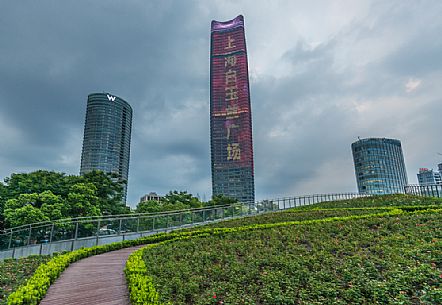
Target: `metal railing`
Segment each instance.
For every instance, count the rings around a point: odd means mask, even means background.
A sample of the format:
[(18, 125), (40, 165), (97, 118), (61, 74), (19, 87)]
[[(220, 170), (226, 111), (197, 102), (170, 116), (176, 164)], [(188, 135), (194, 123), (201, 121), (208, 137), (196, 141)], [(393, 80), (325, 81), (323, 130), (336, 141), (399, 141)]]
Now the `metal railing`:
[(435, 185), (409, 185), (405, 186), (405, 192), (406, 194), (422, 196), (427, 197), (442, 197), (442, 185), (438, 185), (434, 184)]
[[(349, 199), (368, 196), (355, 193), (342, 193), (338, 194), (320, 194), (272, 199), (249, 204), (243, 203), (231, 205), (200, 208), (151, 214), (147, 213), (141, 214), (131, 214), (91, 217), (83, 217), (31, 224), (13, 228), (7, 229), (0, 235), (0, 258), (22, 256), (33, 254), (49, 254), (61, 251), (69, 251), (83, 247), (87, 247), (129, 239), (133, 239), (163, 231), (167, 231), (204, 224), (227, 219), (299, 207), (321, 202)], [(28, 248), (33, 251), (24, 251), (23, 248)]]

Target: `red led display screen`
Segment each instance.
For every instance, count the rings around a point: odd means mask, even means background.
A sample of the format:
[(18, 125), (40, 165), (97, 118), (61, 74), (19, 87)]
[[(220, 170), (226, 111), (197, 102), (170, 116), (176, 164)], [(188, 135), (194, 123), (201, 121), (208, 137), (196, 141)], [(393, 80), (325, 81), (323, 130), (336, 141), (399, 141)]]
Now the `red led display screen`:
[(223, 169), (241, 167), (247, 167), (253, 169), (253, 157), (251, 116), (247, 56), (244, 31), (243, 17), (239, 16), (229, 22), (212, 22), (211, 43), (211, 81), (210, 85), (211, 107), (211, 136), (212, 164), (215, 169)]

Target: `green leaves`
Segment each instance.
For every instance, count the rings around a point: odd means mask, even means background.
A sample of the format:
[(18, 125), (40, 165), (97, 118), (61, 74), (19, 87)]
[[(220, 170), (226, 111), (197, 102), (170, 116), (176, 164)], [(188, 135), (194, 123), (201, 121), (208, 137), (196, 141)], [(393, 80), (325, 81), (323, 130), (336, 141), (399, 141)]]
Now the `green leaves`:
[[(83, 216), (91, 216), (130, 213), (130, 209), (121, 201), (123, 188), (120, 182), (114, 182), (111, 177), (100, 171), (93, 171), (82, 176), (67, 176), (62, 173), (43, 171), (37, 171), (32, 173), (20, 174), (12, 174), (10, 178), (5, 179), (6, 185), (0, 184), (0, 229), (28, 224), (40, 221)], [(30, 217), (24, 217), (28, 212)]]
[[(70, 263), (85, 257), (136, 245), (146, 244), (151, 246), (133, 253), (128, 260), (125, 271), (131, 298), (133, 304), (271, 304), (372, 304), (405, 303), (417, 300), (422, 303), (432, 304), (440, 300), (440, 282), (442, 249), (440, 232), (442, 209), (439, 205), (416, 206), (412, 203), (403, 208), (395, 206), (368, 208), (352, 208), (344, 210), (334, 208), (282, 212), (241, 219), (225, 228), (203, 227), (192, 230), (157, 234), (139, 239), (79, 250), (57, 256), (39, 268), (28, 282), (9, 297), (8, 304), (38, 304), (50, 285)], [(86, 190), (82, 195), (89, 196)]]
[[(415, 207), (408, 213), (394, 207), (386, 209), (354, 209), (350, 211), (358, 212), (364, 210), (365, 214), (329, 217), (321, 219), (312, 219), (306, 216), (307, 220), (288, 221), (288, 214), (297, 219), (304, 213), (278, 213), (267, 215), (264, 224), (251, 224), (254, 218), (259, 220), (261, 216), (242, 219), (247, 225), (238, 227), (209, 229), (199, 229), (210, 236), (204, 238), (175, 241), (156, 247), (145, 248), (144, 259), (147, 273), (143, 273), (136, 281), (153, 283), (160, 296), (159, 302), (171, 302), (175, 304), (208, 304), (212, 302), (211, 293), (216, 292), (216, 300), (228, 304), (397, 304), (408, 304), (419, 300), (424, 304), (436, 304), (440, 294), (440, 265), (431, 262), (435, 256), (441, 258), (441, 244), (434, 246), (434, 240), (440, 239), (441, 209)], [(325, 210), (320, 212), (336, 212), (339, 210)], [(285, 222), (277, 223), (280, 216)], [(237, 220), (236, 225), (241, 225), (241, 220)]]

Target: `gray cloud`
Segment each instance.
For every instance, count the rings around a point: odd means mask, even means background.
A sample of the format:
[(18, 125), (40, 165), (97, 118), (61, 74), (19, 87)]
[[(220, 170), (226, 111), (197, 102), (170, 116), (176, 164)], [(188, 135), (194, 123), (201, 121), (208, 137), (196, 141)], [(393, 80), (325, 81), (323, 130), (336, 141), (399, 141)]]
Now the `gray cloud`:
[[(132, 1), (128, 4), (117, 1), (98, 2), (92, 1), (29, 1), (2, 4), (0, 65), (0, 178), (13, 173), (43, 168), (78, 174), (87, 94), (94, 92), (109, 91), (128, 100), (134, 111), (129, 187), (129, 201), (133, 206), (140, 196), (149, 191), (164, 193), (172, 189), (181, 189), (210, 198), (209, 83), (210, 20), (228, 20), (241, 13), (245, 16), (250, 69), (255, 153), (256, 191), (258, 198), (294, 195), (302, 193), (356, 191), (350, 145), (358, 137), (392, 137), (402, 139), (410, 182), (415, 181), (415, 173), (420, 166), (435, 167), (439, 157), (434, 152), (442, 150), (436, 139), (441, 126), (439, 120), (442, 73), (440, 33), (442, 6), (437, 0), (408, 3), (401, 1), (294, 1)], [(410, 80), (418, 84), (412, 91), (406, 89)]]

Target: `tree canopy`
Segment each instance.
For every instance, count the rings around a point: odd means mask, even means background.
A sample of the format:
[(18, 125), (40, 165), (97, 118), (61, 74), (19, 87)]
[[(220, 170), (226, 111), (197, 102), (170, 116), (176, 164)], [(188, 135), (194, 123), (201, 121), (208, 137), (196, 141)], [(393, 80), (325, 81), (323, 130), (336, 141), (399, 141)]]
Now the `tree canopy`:
[(93, 171), (81, 176), (71, 175), (50, 171), (39, 170), (34, 172), (28, 173), (13, 174), (5, 179), (5, 183), (0, 183), (0, 229), (48, 220), (84, 216), (92, 216), (130, 213), (130, 209), (122, 202), (123, 194), (123, 188), (122, 181), (113, 176), (108, 175), (100, 171)]
[(153, 200), (141, 202), (137, 205), (136, 212), (139, 213), (154, 213), (177, 210), (181, 210), (195, 208), (199, 208), (208, 206), (225, 205), (232, 204), (237, 202), (237, 200), (222, 195), (214, 196), (211, 201), (206, 202), (202, 202), (196, 197), (191, 194), (184, 191), (171, 191), (159, 200), (160, 201)]

